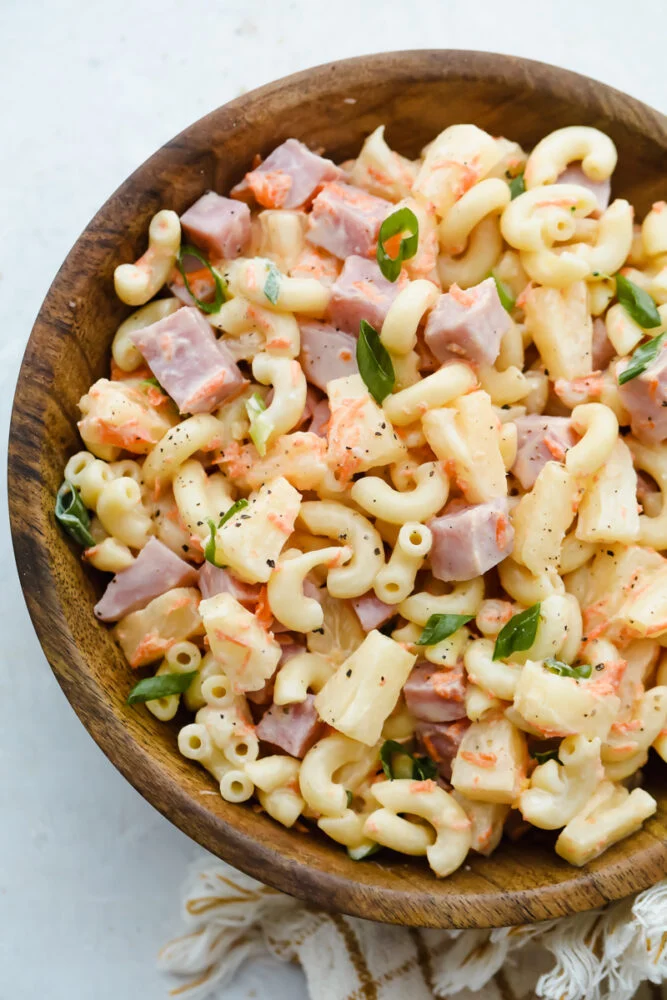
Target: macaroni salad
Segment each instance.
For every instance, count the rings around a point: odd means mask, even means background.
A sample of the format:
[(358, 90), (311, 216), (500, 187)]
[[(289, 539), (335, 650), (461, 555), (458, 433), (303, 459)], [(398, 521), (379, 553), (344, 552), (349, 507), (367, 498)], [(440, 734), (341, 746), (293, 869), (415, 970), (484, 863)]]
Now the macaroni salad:
[(110, 377), (97, 380), (80, 401), (82, 450), (68, 460), (55, 517), (83, 549), (83, 560), (112, 577), (94, 611), (112, 630), (131, 667), (146, 674), (128, 694), (161, 720), (177, 719), (179, 752), (208, 769), (228, 803), (251, 800), (285, 827), (318, 828), (360, 861), (383, 848), (426, 858), (436, 876), (453, 873), (473, 850), (485, 855), (533, 826), (558, 832), (554, 850), (573, 865), (583, 865), (640, 827), (657, 809), (640, 776), (651, 749), (667, 760), (667, 421), (667, 203), (656, 203), (639, 226), (626, 199), (609, 197), (617, 150), (607, 136), (592, 127), (569, 126), (544, 137), (530, 153), (469, 123), (448, 127), (412, 162), (390, 149), (381, 126), (368, 137), (356, 159), (339, 165), (290, 138), (257, 163), (227, 197), (210, 190), (180, 216), (165, 208), (151, 219), (146, 253), (115, 268), (115, 292), (133, 311), (114, 334)]

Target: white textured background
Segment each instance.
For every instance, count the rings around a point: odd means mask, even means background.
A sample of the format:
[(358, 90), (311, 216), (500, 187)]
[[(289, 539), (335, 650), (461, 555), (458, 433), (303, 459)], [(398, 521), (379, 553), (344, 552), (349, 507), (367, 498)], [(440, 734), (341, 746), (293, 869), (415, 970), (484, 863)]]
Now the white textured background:
[[(495, 0), (353, 0), (248, 0), (244, 4), (211, 0), (117, 0), (0, 0), (0, 411), (3, 457), (15, 378), (31, 324), (54, 273), (82, 228), (118, 184), (157, 147), (197, 118), (242, 92), (306, 66), (367, 52), (404, 48), (447, 47), (484, 49), (538, 58), (592, 75), (667, 111), (665, 48), (667, 5), (664, 0), (545, 0), (533, 5)], [(0, 1000), (158, 1000), (166, 995), (166, 985), (153, 968), (157, 947), (177, 928), (179, 891), (186, 865), (202, 851), (160, 817), (112, 768), (78, 722), (55, 683), (35, 637), (19, 591), (7, 525), (5, 490), (0, 537), (0, 631), (5, 658), (0, 676)], [(248, 969), (227, 999), (301, 1000), (306, 996), (299, 971), (266, 963)]]

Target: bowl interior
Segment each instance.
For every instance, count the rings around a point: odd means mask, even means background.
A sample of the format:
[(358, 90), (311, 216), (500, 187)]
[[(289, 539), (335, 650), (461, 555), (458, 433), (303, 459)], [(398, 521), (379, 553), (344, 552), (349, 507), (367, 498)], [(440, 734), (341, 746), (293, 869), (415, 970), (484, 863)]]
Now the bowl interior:
[(435, 927), (496, 926), (549, 918), (589, 908), (648, 886), (664, 875), (667, 796), (656, 772), (648, 769), (646, 787), (658, 798), (659, 812), (640, 832), (582, 870), (571, 868), (552, 852), (553, 837), (538, 835), (504, 843), (489, 860), (473, 855), (463, 869), (439, 882), (423, 864), (384, 852), (365, 864), (352, 862), (341, 848), (314, 832), (288, 831), (250, 808), (229, 805), (212, 793), (214, 780), (176, 752), (177, 724), (160, 724), (142, 707), (128, 708), (123, 701), (134, 678), (107, 630), (93, 619), (92, 606), (103, 588), (102, 576), (82, 566), (77, 553), (58, 530), (51, 512), (67, 457), (81, 447), (76, 430), (78, 400), (94, 380), (108, 374), (110, 339), (129, 310), (113, 295), (114, 266), (143, 252), (149, 218), (161, 207), (181, 212), (208, 188), (225, 193), (249, 168), (255, 153), (264, 154), (291, 135), (339, 160), (355, 155), (367, 133), (384, 122), (390, 146), (411, 157), (448, 124), (471, 121), (494, 134), (503, 134), (529, 147), (550, 130), (571, 123), (596, 125), (612, 136), (620, 152), (613, 193), (632, 200), (640, 216), (665, 192), (666, 119), (626, 96), (581, 76), (525, 60), (469, 52), (419, 51), (353, 59), (310, 70), (244, 96), (202, 119), (156, 153), (110, 198), (77, 241), (49, 291), (30, 338), (17, 388), (10, 441), (9, 497), (16, 558), (29, 609), (45, 652), (66, 694), (88, 730), (116, 766), (157, 809), (215, 854), (274, 886), (318, 904), (376, 920)]

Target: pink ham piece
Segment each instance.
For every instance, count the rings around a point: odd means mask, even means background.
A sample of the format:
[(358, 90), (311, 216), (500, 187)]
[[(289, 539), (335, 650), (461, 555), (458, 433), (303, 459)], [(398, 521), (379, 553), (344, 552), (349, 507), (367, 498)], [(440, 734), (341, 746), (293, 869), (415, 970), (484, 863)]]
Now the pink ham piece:
[(245, 198), (250, 191), (259, 204), (266, 208), (281, 209), (296, 209), (305, 205), (323, 184), (340, 179), (344, 173), (333, 162), (314, 153), (306, 145), (291, 137), (279, 146), (256, 168), (246, 174), (244, 180), (231, 191), (235, 198)]
[(447, 723), (437, 723), (417, 722), (415, 729), (420, 746), (437, 765), (440, 776), (447, 781), (450, 781), (452, 773), (452, 764), (465, 734), (471, 723), (466, 717), (455, 721)]
[(464, 290), (453, 284), (448, 292), (441, 295), (429, 315), (425, 329), (425, 342), (437, 359), (443, 362), (459, 357), (476, 363), (492, 365), (498, 357), (502, 338), (510, 327), (511, 319), (501, 303), (494, 279), (489, 277), (477, 285)]
[(607, 368), (609, 364), (614, 357), (616, 352), (611, 342), (608, 337), (605, 323), (600, 317), (596, 317), (593, 322), (592, 357), (593, 371), (602, 371)]
[(570, 419), (566, 417), (537, 415), (527, 415), (514, 420), (517, 430), (517, 454), (511, 471), (524, 489), (528, 490), (532, 487), (545, 464), (550, 461), (562, 462), (567, 452), (577, 441), (577, 436), (572, 428)]
[(466, 717), (466, 713), (464, 701), (466, 688), (463, 664), (459, 663), (453, 668), (438, 668), (429, 663), (421, 663), (414, 667), (405, 685), (403, 691), (408, 709), (415, 718), (422, 722), (439, 723), (455, 721)]
[(281, 657), (278, 665), (281, 666), (296, 655), (299, 655), (308, 651), (306, 646), (293, 642), (288, 642), (282, 646)]
[(372, 195), (356, 187), (342, 183), (331, 183), (326, 185), (314, 200), (309, 220), (309, 228), (306, 238), (309, 242), (326, 250), (343, 261), (352, 255), (370, 256), (375, 249), (381, 223), (391, 213), (393, 206), (390, 202)]
[(318, 403), (314, 409), (311, 422), (308, 430), (320, 437), (327, 438), (328, 426), (331, 415), (327, 399), (323, 400)]
[(358, 373), (356, 357), (356, 338), (327, 324), (314, 321), (303, 321), (299, 324), (301, 337), (301, 352), (299, 360), (308, 381), (324, 391), (328, 381)]
[(116, 621), (135, 611), (142, 610), (155, 598), (174, 588), (194, 586), (197, 578), (197, 569), (180, 558), (156, 538), (151, 537), (130, 566), (115, 575), (108, 585), (103, 596), (94, 608), (94, 613), (99, 620), (107, 622)]
[(353, 255), (346, 260), (341, 273), (332, 287), (332, 295), (329, 305), (329, 319), (337, 328), (358, 335), (360, 321), (364, 319), (379, 332), (389, 309), (399, 292), (405, 285), (407, 280), (403, 274), (393, 284), (385, 278), (376, 262)]
[(514, 533), (508, 514), (507, 498), (499, 497), (485, 503), (470, 505), (465, 505), (455, 501), (439, 516), (431, 520), (428, 525), (433, 535), (433, 542), (430, 554), (432, 574), (438, 579), (448, 582), (470, 580), (488, 571), (512, 552)]
[(215, 258), (233, 259), (242, 255), (247, 247), (251, 237), (251, 218), (248, 206), (236, 200), (221, 196), (210, 190), (197, 200), (181, 217), (182, 229), (189, 240)]
[(556, 183), (561, 184), (572, 184), (584, 187), (590, 191), (597, 200), (600, 214), (608, 208), (611, 191), (611, 179), (597, 182), (587, 177), (582, 168), (580, 163), (573, 163), (566, 168), (557, 178)]
[[(647, 444), (658, 444), (667, 439), (667, 342), (664, 342), (656, 358), (649, 364), (643, 372), (619, 387), (619, 394), (622, 403), (630, 414), (632, 431), (639, 440)], [(631, 360), (623, 359), (618, 365), (616, 371), (617, 378), (628, 366)]]
[(397, 614), (397, 607), (383, 602), (376, 597), (373, 591), (369, 591), (359, 597), (352, 599), (351, 603), (361, 625), (366, 633), (379, 628)]
[(239, 391), (246, 382), (232, 356), (223, 343), (217, 340), (210, 325), (196, 308), (185, 307), (161, 320), (132, 334), (131, 339), (143, 356), (157, 379), (177, 404), (181, 413), (195, 413), (210, 412), (225, 399)]
[(221, 593), (228, 593), (243, 605), (254, 607), (259, 599), (261, 590), (261, 584), (248, 584), (238, 579), (228, 570), (217, 567), (207, 560), (198, 571), (198, 585), (203, 598), (207, 599)]
[(257, 738), (271, 744), (293, 757), (302, 758), (322, 734), (324, 727), (317, 714), (314, 703), (316, 697), (309, 693), (303, 702), (286, 705), (272, 705), (264, 715), (256, 730)]

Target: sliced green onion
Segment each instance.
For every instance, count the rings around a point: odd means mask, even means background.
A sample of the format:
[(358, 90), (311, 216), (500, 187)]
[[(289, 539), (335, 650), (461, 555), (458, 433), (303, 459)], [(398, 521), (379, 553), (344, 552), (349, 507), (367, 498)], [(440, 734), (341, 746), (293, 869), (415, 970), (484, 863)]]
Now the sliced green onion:
[(474, 615), (440, 614), (434, 614), (429, 617), (419, 638), (415, 645), (435, 645), (453, 634), (464, 625), (475, 617)]
[(509, 313), (511, 313), (515, 307), (515, 300), (508, 286), (491, 271), (491, 276), (494, 280), (500, 301), (504, 309)]
[(592, 672), (592, 664), (582, 664), (574, 667), (568, 664), (553, 658), (549, 657), (544, 660), (544, 667), (551, 672), (563, 676), (578, 679), (585, 679), (590, 677)]
[[(183, 278), (186, 289), (194, 300), (198, 308), (209, 315), (218, 311), (227, 298), (227, 290), (225, 280), (212, 266), (205, 256), (195, 247), (188, 245), (180, 246), (177, 256), (176, 264)], [(215, 297), (213, 302), (208, 303), (196, 297), (189, 283), (188, 275), (184, 268), (183, 259), (187, 256), (193, 256), (210, 271), (215, 283)]]
[(526, 192), (524, 173), (522, 172), (509, 181), (509, 185), (511, 200)]
[(57, 492), (55, 507), (55, 515), (56, 519), (63, 529), (76, 541), (84, 547), (89, 548), (95, 546), (95, 541), (89, 530), (90, 518), (87, 510), (80, 497), (79, 490), (66, 478)]
[(221, 564), (216, 561), (216, 542), (217, 530), (244, 508), (248, 506), (248, 500), (244, 498), (240, 498), (230, 507), (220, 519), (217, 526), (213, 520), (209, 518), (206, 519), (210, 530), (210, 534), (204, 550), (206, 560), (218, 568), (226, 568), (224, 564)]
[(274, 305), (277, 303), (280, 291), (281, 277), (281, 273), (273, 262), (267, 262), (267, 276), (264, 287), (264, 296)]
[(634, 321), (645, 330), (661, 326), (662, 321), (654, 299), (643, 289), (619, 272), (615, 275), (616, 283), (616, 294), (619, 302)]
[(436, 778), (438, 773), (437, 765), (429, 756), (415, 756), (403, 745), (393, 740), (388, 740), (383, 743), (380, 752), (380, 759), (384, 773), (389, 780), (393, 780), (397, 776), (392, 772), (391, 758), (393, 754), (399, 754), (407, 757), (413, 762), (412, 775), (412, 780), (427, 780)]
[(356, 351), (356, 358), (360, 374), (369, 391), (379, 405), (393, 389), (395, 384), (395, 374), (390, 355), (382, 343), (378, 333), (367, 321), (361, 319)]
[(267, 408), (262, 398), (258, 393), (254, 393), (251, 397), (245, 404), (246, 411), (250, 422), (249, 433), (258, 453), (262, 457), (266, 455), (266, 445), (273, 429), (270, 423), (264, 415)]
[(537, 751), (531, 751), (531, 757), (536, 760), (539, 765), (543, 764), (550, 760), (556, 760), (558, 764), (562, 764), (558, 756), (558, 749), (541, 752)]
[(241, 510), (248, 506), (248, 500), (245, 498), (240, 498), (229, 508), (221, 518), (218, 524), (218, 528), (220, 528), (228, 521), (232, 518)]
[(166, 673), (143, 679), (134, 686), (128, 695), (127, 704), (132, 705), (138, 703), (156, 700), (173, 695), (185, 692), (197, 674), (197, 670), (183, 673)]
[(501, 630), (496, 639), (493, 655), (493, 660), (507, 658), (514, 652), (524, 651), (530, 648), (535, 640), (540, 617), (541, 603), (537, 603), (530, 608), (512, 617)]
[(366, 859), (377, 853), (381, 848), (382, 845), (378, 844), (371, 844), (373, 845), (354, 848), (347, 848), (347, 853), (351, 860), (356, 861), (361, 861)]
[[(416, 215), (406, 206), (394, 212), (385, 219), (380, 227), (377, 246), (376, 259), (385, 278), (392, 282), (396, 281), (400, 274), (402, 263), (416, 254), (419, 240), (419, 225)], [(386, 241), (407, 230), (411, 235), (401, 238), (397, 258), (392, 258), (386, 251), (384, 245)]]
[(667, 334), (663, 333), (640, 345), (631, 355), (629, 364), (618, 376), (618, 384), (622, 385), (642, 374), (652, 362), (656, 359), (662, 348)]

